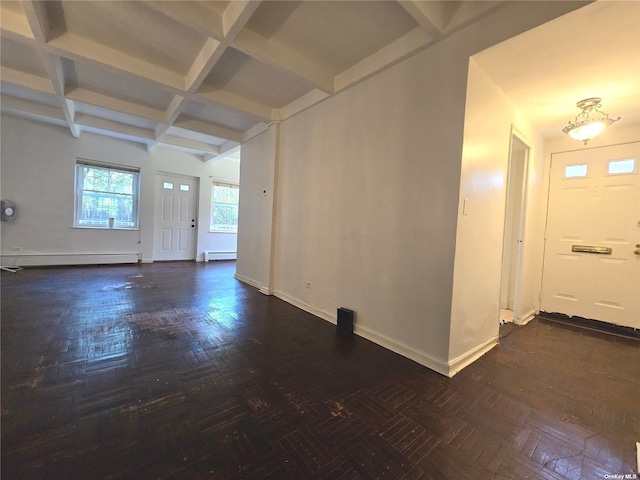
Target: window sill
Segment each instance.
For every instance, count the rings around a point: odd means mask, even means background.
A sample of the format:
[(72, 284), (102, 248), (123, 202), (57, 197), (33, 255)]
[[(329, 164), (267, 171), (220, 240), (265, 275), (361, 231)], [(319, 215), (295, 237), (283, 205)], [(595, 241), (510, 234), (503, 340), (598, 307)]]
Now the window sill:
[(231, 231), (227, 231), (213, 230), (209, 230), (208, 233), (212, 233), (227, 234), (236, 234), (239, 232), (235, 231), (236, 232)]
[(70, 227), (74, 229), (89, 230), (104, 230), (111, 231), (109, 230), (128, 231), (138, 231), (141, 229), (137, 228), (128, 228), (114, 227), (114, 228), (95, 226), (72, 226)]

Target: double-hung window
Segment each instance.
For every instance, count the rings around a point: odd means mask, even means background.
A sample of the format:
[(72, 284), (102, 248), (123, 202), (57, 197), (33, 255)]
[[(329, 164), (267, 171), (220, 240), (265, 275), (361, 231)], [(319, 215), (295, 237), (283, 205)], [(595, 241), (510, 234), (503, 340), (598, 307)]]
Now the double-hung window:
[(75, 217), (74, 224), (77, 227), (137, 229), (139, 225), (138, 207), (139, 203), (139, 169), (121, 166), (115, 166), (96, 163), (78, 159), (76, 165)]
[(212, 211), (211, 216), (210, 231), (214, 232), (237, 233), (238, 219), (238, 207), (239, 189), (238, 185), (214, 182), (212, 186)]

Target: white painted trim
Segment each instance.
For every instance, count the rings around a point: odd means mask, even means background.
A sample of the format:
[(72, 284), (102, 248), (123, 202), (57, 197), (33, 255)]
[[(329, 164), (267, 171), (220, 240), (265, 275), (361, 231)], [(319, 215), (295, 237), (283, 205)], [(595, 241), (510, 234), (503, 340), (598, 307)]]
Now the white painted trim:
[(333, 324), (337, 324), (337, 316), (316, 308), (300, 300), (290, 296), (278, 290), (274, 290), (273, 293), (275, 296), (301, 309)]
[(125, 253), (36, 253), (4, 254), (0, 255), (1, 263), (5, 265), (11, 264), (24, 267), (27, 266), (53, 266), (86, 265), (115, 264), (137, 263), (141, 257), (141, 253)]
[[(389, 350), (416, 362), (438, 373), (450, 378), (467, 366), (479, 358), (498, 344), (498, 336), (492, 337), (482, 344), (461, 355), (452, 361), (448, 362), (435, 358), (428, 354), (397, 340), (366, 327), (355, 325), (354, 330), (355, 334)], [(292, 305), (333, 324), (337, 324), (337, 316), (308, 304), (296, 298), (277, 290), (273, 291), (269, 290), (252, 280), (236, 273), (235, 278), (260, 289), (261, 293), (275, 296)]]
[(448, 364), (425, 353), (412, 347), (366, 327), (356, 325), (354, 329), (354, 333), (393, 352), (410, 359), (444, 376), (451, 377), (449, 373), (450, 369)]
[(521, 321), (515, 324), (522, 326), (525, 325), (535, 318), (536, 314), (537, 314), (535, 310), (535, 309), (530, 310), (530, 311), (523, 315), (523, 317)]
[(498, 335), (490, 338), (483, 343), (473, 348), (454, 359), (448, 362), (448, 377), (452, 377), (464, 368), (478, 359), (498, 344)]
[(235, 273), (234, 276), (235, 279), (254, 287), (259, 289), (262, 288), (262, 284), (250, 278), (237, 273)]
[[(422, 365), (443, 375), (450, 377), (448, 364), (412, 347), (366, 327), (355, 325), (354, 330), (355, 334), (389, 350), (412, 360)], [(333, 324), (337, 324), (337, 314), (332, 314), (316, 308), (282, 292), (276, 290), (275, 295), (279, 298), (303, 310), (327, 321)]]
[(268, 296), (272, 296), (274, 294), (274, 290), (264, 286), (259, 288), (259, 292), (263, 294)]

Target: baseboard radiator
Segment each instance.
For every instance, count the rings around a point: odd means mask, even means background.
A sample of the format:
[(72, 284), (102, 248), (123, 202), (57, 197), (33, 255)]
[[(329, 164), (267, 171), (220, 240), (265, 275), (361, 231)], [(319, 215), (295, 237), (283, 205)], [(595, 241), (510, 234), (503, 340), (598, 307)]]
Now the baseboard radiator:
[(236, 252), (232, 252), (204, 251), (204, 261), (206, 262), (218, 260), (236, 260)]
[(112, 264), (132, 264), (141, 262), (142, 257), (142, 253), (37, 253), (21, 253), (17, 254), (1, 254), (1, 264), (4, 266), (17, 266), (21, 267), (40, 266), (95, 265)]

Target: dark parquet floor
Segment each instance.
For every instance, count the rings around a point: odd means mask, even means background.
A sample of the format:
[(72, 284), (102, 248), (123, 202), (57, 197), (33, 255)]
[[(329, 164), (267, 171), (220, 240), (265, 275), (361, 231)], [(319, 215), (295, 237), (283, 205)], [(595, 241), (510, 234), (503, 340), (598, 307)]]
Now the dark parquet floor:
[(497, 347), (450, 380), (363, 339), (336, 336), (335, 327), (276, 298), (267, 296), (233, 279), (234, 262), (212, 264), (158, 263), (152, 265), (34, 269), (2, 274), (2, 479), (437, 479), (601, 479), (635, 472), (635, 442), (640, 440), (640, 342), (539, 319), (524, 327), (511, 328)]

